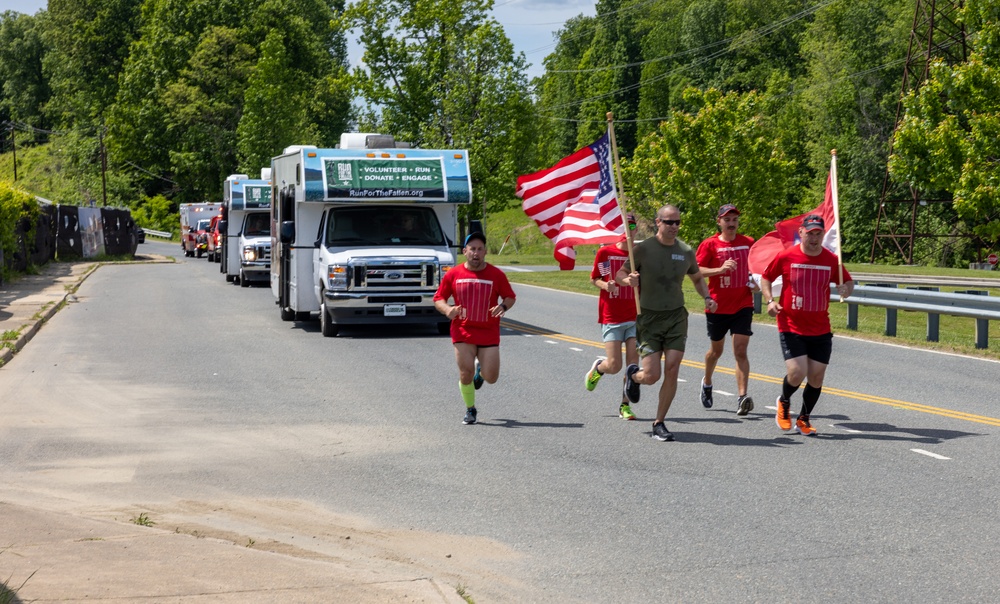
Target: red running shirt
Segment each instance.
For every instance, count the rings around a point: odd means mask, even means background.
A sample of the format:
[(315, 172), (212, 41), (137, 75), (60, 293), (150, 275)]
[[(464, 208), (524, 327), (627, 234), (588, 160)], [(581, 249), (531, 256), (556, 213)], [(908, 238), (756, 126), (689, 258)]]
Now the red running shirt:
[(726, 242), (716, 235), (706, 239), (699, 246), (696, 257), (699, 267), (710, 268), (720, 268), (729, 258), (737, 263), (736, 270), (708, 278), (709, 293), (718, 305), (717, 314), (734, 314), (744, 308), (753, 307), (752, 293), (748, 285), (750, 274), (748, 258), (750, 248), (754, 242), (753, 238), (738, 233), (733, 242)]
[[(636, 321), (636, 308), (634, 292), (634, 288), (618, 286), (613, 296), (604, 290), (600, 291), (598, 312), (600, 324), (617, 324)], [(619, 249), (614, 245), (609, 245), (598, 249), (591, 275), (591, 279), (613, 280), (615, 275), (628, 259), (627, 253)]]
[(808, 336), (823, 335), (831, 332), (828, 309), (831, 281), (840, 284), (853, 279), (847, 270), (843, 270), (843, 281), (839, 281), (839, 262), (836, 255), (824, 248), (818, 256), (808, 256), (796, 245), (780, 252), (772, 261), (761, 277), (773, 282), (780, 276), (783, 282), (780, 300), (782, 310), (777, 317), (778, 331)]
[(435, 301), (453, 299), (455, 305), (461, 306), (463, 310), (462, 314), (451, 322), (451, 335), (453, 342), (460, 342), (483, 346), (499, 345), (500, 339), (500, 319), (490, 316), (489, 309), (496, 306), (505, 298), (517, 298), (505, 274), (493, 265), (487, 263), (484, 268), (478, 271), (471, 271), (462, 264), (450, 269), (444, 276), (434, 297)]

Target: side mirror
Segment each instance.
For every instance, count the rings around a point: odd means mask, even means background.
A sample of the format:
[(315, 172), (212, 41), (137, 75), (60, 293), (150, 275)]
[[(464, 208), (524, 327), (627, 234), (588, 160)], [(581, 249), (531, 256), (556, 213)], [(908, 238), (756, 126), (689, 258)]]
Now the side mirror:
[(227, 231), (228, 223), (226, 220), (222, 220), (217, 223), (217, 226), (220, 233), (224, 233)]
[(283, 221), (280, 226), (279, 239), (282, 244), (291, 244), (295, 238), (295, 223), (292, 221)]

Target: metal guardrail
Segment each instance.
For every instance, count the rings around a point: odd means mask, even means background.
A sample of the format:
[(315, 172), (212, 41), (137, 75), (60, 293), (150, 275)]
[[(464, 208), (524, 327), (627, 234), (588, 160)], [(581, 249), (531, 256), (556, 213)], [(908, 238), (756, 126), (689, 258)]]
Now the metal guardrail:
[[(852, 295), (843, 301), (848, 305), (846, 328), (857, 331), (858, 327), (858, 306), (884, 307), (886, 312), (884, 335), (896, 337), (898, 310), (927, 313), (926, 340), (934, 342), (939, 341), (940, 314), (975, 318), (975, 346), (979, 349), (988, 349), (989, 320), (1000, 320), (1000, 297), (990, 297), (986, 291), (940, 292), (931, 287), (909, 288), (898, 288), (887, 283), (883, 285), (856, 286)], [(761, 313), (761, 292), (754, 292), (754, 312)], [(831, 285), (831, 303), (840, 302), (840, 297), (835, 286)]]
[(144, 228), (140, 229), (148, 235), (163, 238), (168, 238), (168, 239), (172, 237), (172, 233)]
[[(986, 291), (948, 292), (935, 291), (929, 288), (897, 288), (893, 286), (856, 286), (852, 295), (844, 301), (848, 304), (847, 329), (858, 330), (858, 305), (881, 307), (886, 309), (885, 336), (896, 336), (897, 314), (899, 310), (927, 313), (927, 341), (939, 341), (939, 319), (941, 314), (975, 318), (975, 346), (979, 349), (988, 349), (989, 320), (1000, 320), (1000, 297), (989, 297)], [(831, 286), (831, 302), (841, 300), (835, 288)]]
[(1000, 288), (1000, 278), (978, 277), (964, 277), (920, 275), (909, 275), (866, 273), (852, 273), (855, 283), (888, 283), (912, 285), (937, 286), (942, 287)]

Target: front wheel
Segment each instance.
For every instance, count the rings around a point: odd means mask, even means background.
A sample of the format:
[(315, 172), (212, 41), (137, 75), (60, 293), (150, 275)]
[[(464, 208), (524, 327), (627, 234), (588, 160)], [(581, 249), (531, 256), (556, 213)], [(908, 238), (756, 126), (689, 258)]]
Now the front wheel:
[(339, 330), (338, 326), (331, 320), (326, 304), (325, 299), (320, 308), (320, 314), (321, 332), (324, 337), (332, 337), (336, 336)]
[(282, 307), (280, 310), (280, 317), (282, 321), (293, 321), (295, 317), (295, 312), (289, 308)]
[(240, 286), (246, 288), (244, 287), (249, 287), (249, 282), (241, 269), (239, 277), (240, 285)]

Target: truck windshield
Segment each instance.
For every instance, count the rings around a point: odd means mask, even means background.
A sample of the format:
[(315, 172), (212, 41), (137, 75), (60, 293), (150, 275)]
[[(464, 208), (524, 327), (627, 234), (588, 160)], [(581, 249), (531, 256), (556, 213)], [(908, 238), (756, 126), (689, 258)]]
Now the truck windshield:
[(205, 219), (203, 220), (199, 220), (196, 227), (196, 230), (200, 231), (204, 230), (208, 230), (211, 220), (209, 219)]
[(434, 211), (427, 207), (412, 206), (404, 207), (380, 206), (334, 209), (326, 227), (325, 246), (366, 245), (384, 246), (445, 245), (445, 239)]
[(270, 215), (267, 213), (251, 213), (246, 216), (243, 229), (243, 235), (248, 237), (261, 236), (270, 236)]

